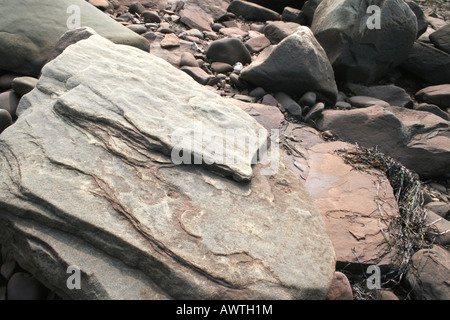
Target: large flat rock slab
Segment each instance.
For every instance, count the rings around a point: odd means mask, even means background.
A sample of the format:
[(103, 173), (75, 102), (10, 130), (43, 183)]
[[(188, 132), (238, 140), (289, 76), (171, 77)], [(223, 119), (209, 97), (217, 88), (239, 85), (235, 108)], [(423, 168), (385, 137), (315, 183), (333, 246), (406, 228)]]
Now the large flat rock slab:
[[(107, 299), (115, 297), (149, 299), (325, 299), (334, 274), (335, 255), (322, 218), (301, 181), (280, 158), (278, 170), (270, 175), (264, 173), (265, 160), (252, 165), (250, 161), (263, 145), (254, 145), (250, 151), (228, 163), (174, 164), (171, 151), (178, 145), (169, 138), (178, 130), (185, 137), (192, 137), (193, 130), (200, 125), (220, 137), (228, 130), (240, 132), (236, 137), (247, 141), (261, 134), (267, 140), (267, 131), (245, 112), (198, 84), (187, 75), (161, 59), (133, 47), (116, 45), (96, 34), (69, 47), (58, 57), (46, 65), (35, 90), (24, 97), (19, 106), (19, 120), (0, 135), (0, 214), (2, 243), (14, 240), (11, 250), (19, 264), (29, 260), (30, 271), (43, 283), (65, 297)], [(68, 273), (61, 274), (69, 264), (80, 266), (82, 274), (81, 290), (71, 291), (65, 285)], [(112, 286), (106, 282), (117, 276), (130, 287)], [(103, 264), (108, 275), (98, 275)], [(238, 155), (239, 147), (228, 148)], [(213, 144), (213, 149), (218, 150), (219, 144)]]

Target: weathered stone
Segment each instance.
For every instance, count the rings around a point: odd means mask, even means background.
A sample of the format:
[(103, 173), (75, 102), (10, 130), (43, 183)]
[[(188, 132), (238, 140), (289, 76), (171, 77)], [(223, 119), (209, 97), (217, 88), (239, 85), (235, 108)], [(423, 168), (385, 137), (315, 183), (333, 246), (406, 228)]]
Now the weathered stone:
[(411, 288), (416, 299), (425, 300), (450, 300), (450, 288), (448, 284), (448, 276), (450, 272), (450, 253), (445, 249), (436, 245), (433, 248), (420, 250), (414, 254), (411, 260), (412, 264), (409, 269), (406, 275), (406, 280)]
[(268, 91), (273, 92), (284, 92), (289, 95), (299, 98), (306, 92), (316, 92), (319, 102), (323, 102), (329, 105), (334, 105), (337, 98), (337, 89), (332, 68), (324, 51), (320, 45), (315, 39), (309, 28), (300, 26), (297, 32), (286, 38), (277, 45), (269, 47), (262, 51), (258, 57), (248, 66), (242, 70), (241, 75), (242, 79), (257, 86), (261, 86)]
[(183, 53), (180, 58), (180, 67), (186, 66), (195, 67), (199, 67), (199, 65), (193, 54), (189, 52), (183, 52)]
[(7, 300), (43, 300), (46, 298), (49, 291), (44, 285), (30, 275), (26, 273), (15, 273), (8, 282), (7, 291), (8, 296)]
[(319, 102), (312, 107), (305, 116), (304, 121), (307, 123), (311, 121), (315, 121), (314, 122), (320, 117), (321, 113), (325, 110), (325, 106), (323, 103)]
[[(318, 123), (319, 130), (330, 130), (340, 138), (351, 143), (356, 143), (365, 147), (378, 147), (378, 150), (396, 159), (406, 167), (416, 172), (423, 177), (437, 177), (450, 171), (450, 164), (448, 160), (450, 153), (450, 141), (449, 122), (433, 114), (399, 107), (383, 107), (375, 106), (366, 108), (350, 110), (325, 110), (321, 119)], [(433, 165), (429, 165), (432, 158)]]
[(245, 44), (246, 48), (252, 53), (257, 53), (261, 51), (267, 47), (271, 45), (271, 43), (269, 39), (263, 35), (255, 37), (254, 37), (246, 41)]
[(288, 95), (283, 92), (279, 92), (275, 94), (275, 99), (279, 102), (281, 110), (284, 112), (285, 111), (289, 112), (292, 115), (297, 117), (301, 117), (302, 115), (302, 109), (300, 105)]
[(327, 300), (353, 300), (353, 295), (351, 286), (349, 281), (347, 277), (343, 273), (339, 272), (335, 272), (335, 276), (334, 280), (327, 297)]
[(422, 104), (414, 105), (414, 110), (424, 111), (425, 112), (429, 112), (438, 116), (442, 118), (447, 121), (450, 121), (450, 117), (449, 113), (443, 110), (437, 106), (435, 105), (424, 103), (420, 103)]
[(192, 28), (198, 29), (202, 31), (212, 31), (211, 26), (213, 24), (213, 20), (211, 16), (205, 14), (205, 12), (199, 8), (194, 6), (195, 7), (189, 7), (184, 9), (180, 11), (181, 22)]
[(418, 26), (417, 38), (418, 38), (423, 34), (425, 33), (427, 29), (429, 24), (427, 19), (424, 13), (418, 4), (411, 0), (407, 0), (405, 1), (411, 9), (415, 15), (417, 20)]
[(162, 21), (157, 12), (147, 10), (143, 12), (142, 11), (141, 18), (145, 23), (159, 23)]
[(413, 108), (413, 102), (411, 98), (408, 94), (404, 89), (394, 85), (386, 85), (372, 86), (368, 87), (356, 84), (347, 84), (348, 89), (354, 94), (358, 96), (366, 96), (371, 97), (382, 100), (386, 102), (392, 106), (396, 106), (408, 108)]
[(16, 111), (20, 100), (20, 96), (16, 94), (13, 90), (8, 90), (8, 91), (1, 93), (0, 94), (0, 109), (3, 109), (8, 111), (13, 118), (16, 118)]
[(432, 43), (439, 49), (445, 51), (445, 52), (450, 54), (450, 24), (446, 24), (446, 25), (442, 27), (430, 35), (429, 37)]
[(0, 110), (0, 133), (1, 133), (8, 127), (13, 124), (13, 120), (11, 115), (7, 110), (1, 109)]
[(171, 34), (166, 34), (164, 38), (160, 43), (161, 48), (166, 49), (168, 49), (181, 46), (180, 45), (180, 41), (178, 37), (174, 34), (170, 33)]
[[(145, 51), (149, 51), (149, 42), (112, 19), (102, 12), (83, 0), (62, 0), (58, 1), (46, 0), (27, 1), (22, 0), (2, 2), (2, 12), (10, 12), (0, 20), (0, 69), (37, 77), (41, 69), (50, 57), (54, 47), (60, 38), (68, 29), (68, 22), (73, 23), (75, 18), (74, 6), (79, 9), (83, 26), (89, 26), (101, 35), (117, 43), (135, 46)], [(72, 10), (68, 14), (68, 9)]]
[(286, 22), (294, 22), (299, 24), (306, 25), (307, 23), (307, 18), (300, 9), (293, 8), (289, 7), (285, 7), (283, 10), (282, 15), (282, 20)]
[(435, 243), (439, 244), (443, 246), (447, 246), (450, 245), (450, 221), (448, 221), (443, 217), (442, 217), (430, 210), (427, 210), (427, 215), (425, 221), (426, 225), (432, 226), (429, 232), (431, 237), (435, 239)]
[(450, 84), (444, 84), (442, 85), (432, 86), (424, 88), (419, 91), (415, 94), (416, 99), (439, 106), (441, 108), (444, 110), (450, 107)]
[[(368, 172), (356, 171), (341, 158), (335, 151), (342, 149), (354, 150), (354, 146), (343, 142), (332, 142), (328, 143), (320, 143), (311, 147), (296, 148), (302, 151), (306, 148), (307, 162), (303, 165), (297, 165), (302, 170), (306, 178), (306, 186), (323, 217), (336, 253), (338, 267), (353, 271), (360, 270), (361, 264), (366, 265), (375, 264), (384, 268), (390, 268), (393, 264), (396, 253), (386, 241), (383, 234), (388, 230), (390, 219), (399, 216), (398, 209), (391, 185), (382, 171), (372, 169)], [(306, 138), (302, 138), (302, 144), (305, 143)]]
[(450, 73), (446, 71), (450, 69), (450, 55), (428, 44), (416, 41), (407, 58), (401, 63), (400, 67), (410, 72), (419, 78), (424, 80), (433, 85), (444, 84), (450, 83)]
[[(0, 239), (14, 255), (19, 264), (31, 272), (40, 281), (63, 298), (132, 299), (325, 299), (334, 274), (335, 258), (323, 221), (299, 178), (289, 169), (282, 157), (272, 175), (265, 175), (264, 157), (251, 168), (251, 161), (268, 139), (267, 131), (246, 113), (194, 81), (188, 76), (161, 59), (128, 46), (117, 46), (95, 34), (71, 46), (45, 66), (36, 88), (21, 100), (18, 122), (0, 136)], [(234, 129), (240, 142), (263, 136), (265, 141), (246, 147), (245, 155), (220, 163), (220, 157), (207, 151), (224, 144), (200, 141), (192, 135), (200, 125), (206, 131), (219, 135)], [(203, 164), (176, 165), (172, 152), (181, 142), (187, 154), (203, 155)], [(81, 290), (68, 290), (66, 268), (71, 265), (79, 266), (81, 271)], [(173, 136), (194, 138), (201, 150), (193, 150), (191, 142), (172, 141)], [(219, 175), (233, 176), (237, 180), (252, 180), (242, 184)], [(228, 146), (231, 155), (239, 155), (238, 147)]]
[(281, 13), (285, 7), (290, 7), (298, 9), (301, 9), (305, 1), (306, 0), (275, 0), (277, 1), (271, 0), (249, 0), (249, 1), (270, 9), (275, 11)]
[(353, 96), (348, 99), (348, 101), (353, 107), (358, 108), (364, 108), (374, 106), (388, 107), (391, 105), (385, 101), (371, 97), (363, 96)]
[[(407, 57), (417, 35), (417, 22), (416, 17), (407, 4), (402, 0), (392, 0), (388, 1), (368, 0), (364, 1), (356, 0), (323, 0), (315, 10), (313, 22), (311, 28), (315, 36), (326, 52), (334, 69), (336, 78), (340, 80), (364, 84), (371, 83), (383, 77), (394, 67), (398, 65)], [(369, 21), (368, 8), (372, 5), (377, 5), (380, 10), (380, 25), (373, 28)]]
[(231, 38), (227, 38), (214, 41), (209, 45), (205, 53), (208, 59), (210, 59), (215, 62), (223, 62), (232, 65), (240, 61), (243, 65), (251, 62), (251, 56), (244, 44), (239, 39)]
[(211, 75), (210, 75), (205, 71), (199, 67), (194, 67), (185, 66), (181, 67), (182, 72), (183, 71), (187, 74), (197, 82), (203, 85), (209, 84), (208, 83), (212, 77)]
[(248, 32), (239, 28), (235, 27), (230, 27), (232, 28), (224, 27), (226, 28), (222, 28), (219, 30), (219, 34), (224, 35), (227, 37), (236, 38), (242, 40), (243, 40), (244, 37), (248, 36)]
[(272, 21), (267, 23), (266, 27), (264, 29), (264, 35), (269, 39), (272, 44), (277, 44), (285, 38), (292, 34), (296, 32), (301, 25), (297, 23), (291, 22), (276, 21)]
[(266, 8), (262, 6), (252, 3), (246, 1), (234, 0), (228, 7), (227, 11), (231, 12), (238, 16), (242, 16), (244, 18), (248, 20), (261, 21), (269, 21), (280, 20), (281, 18), (280, 14), (272, 10)]

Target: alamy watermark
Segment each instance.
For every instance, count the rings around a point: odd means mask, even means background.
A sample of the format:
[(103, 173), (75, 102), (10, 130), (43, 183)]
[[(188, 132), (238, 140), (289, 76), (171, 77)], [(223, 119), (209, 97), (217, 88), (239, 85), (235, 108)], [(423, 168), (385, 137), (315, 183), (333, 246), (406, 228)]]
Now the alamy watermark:
[(377, 29), (377, 30), (381, 29), (381, 10), (379, 6), (375, 5), (372, 5), (368, 7), (366, 13), (371, 16), (369, 16), (366, 23), (368, 29), (373, 30), (373, 29)]
[(70, 5), (67, 9), (66, 13), (70, 15), (69, 16), (66, 22), (66, 25), (69, 30), (72, 30), (77, 29), (81, 27), (81, 10), (79, 6), (75, 5)]
[(81, 288), (81, 269), (77, 266), (72, 265), (67, 268), (66, 273), (71, 274), (67, 279), (66, 284), (67, 288), (71, 290), (76, 289), (80, 290)]
[(366, 273), (371, 275), (366, 279), (366, 284), (367, 288), (371, 290), (376, 289), (381, 289), (381, 270), (379, 266), (375, 265), (370, 265), (367, 269)]

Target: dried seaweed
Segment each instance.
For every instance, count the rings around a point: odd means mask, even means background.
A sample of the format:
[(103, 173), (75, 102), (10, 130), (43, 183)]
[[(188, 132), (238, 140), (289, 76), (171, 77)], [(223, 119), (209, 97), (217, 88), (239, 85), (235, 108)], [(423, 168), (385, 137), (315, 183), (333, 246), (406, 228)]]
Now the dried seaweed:
[[(427, 225), (425, 221), (427, 214), (423, 206), (424, 202), (424, 197), (423, 195), (424, 187), (417, 174), (404, 167), (401, 163), (379, 151), (375, 148), (367, 148), (356, 145), (354, 150), (342, 149), (336, 151), (347, 164), (351, 165), (356, 170), (361, 170), (373, 175), (373, 169), (381, 170), (387, 177), (394, 191), (394, 195), (397, 201), (400, 215), (391, 220), (388, 230), (381, 230), (387, 241), (390, 246), (395, 248), (396, 253), (393, 259), (394, 270), (390, 270), (384, 277), (387, 282), (391, 282), (398, 285), (410, 266), (412, 254), (423, 248), (430, 247), (435, 240), (433, 235), (437, 235), (432, 225)], [(359, 293), (360, 298), (368, 297), (368, 293), (362, 293), (362, 285), (355, 288)], [(387, 240), (386, 232), (388, 232), (390, 241)]]

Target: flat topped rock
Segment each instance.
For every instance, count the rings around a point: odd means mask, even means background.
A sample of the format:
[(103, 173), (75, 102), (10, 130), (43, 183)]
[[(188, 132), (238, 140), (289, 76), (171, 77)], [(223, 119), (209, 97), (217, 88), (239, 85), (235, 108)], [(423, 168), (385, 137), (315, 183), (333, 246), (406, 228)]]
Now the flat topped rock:
[[(186, 164), (203, 164), (226, 175), (231, 175), (238, 180), (249, 180), (252, 175), (251, 165), (255, 163), (259, 148), (266, 143), (267, 133), (254, 119), (231, 104), (224, 103), (217, 95), (194, 83), (181, 71), (177, 70), (161, 59), (138, 51), (130, 51), (128, 57), (123, 57), (128, 48), (116, 46), (111, 42), (99, 36), (93, 36), (87, 41), (81, 41), (65, 50), (69, 52), (43, 69), (44, 79), (39, 82), (37, 91), (21, 106), (19, 113), (24, 112), (34, 97), (43, 93), (57, 97), (53, 102), (53, 109), (60, 115), (78, 125), (84, 125), (93, 135), (102, 135), (103, 141), (118, 153), (123, 153), (118, 135), (103, 135), (106, 127), (119, 132), (121, 137), (142, 148), (152, 147), (167, 155), (171, 156), (175, 146), (180, 153), (173, 156), (177, 161)], [(238, 149), (237, 143), (226, 144), (222, 154), (208, 151), (214, 146), (218, 146), (228, 137), (232, 139), (244, 139), (249, 141), (248, 151), (244, 148)], [(139, 67), (138, 61), (153, 66), (154, 70)], [(60, 82), (52, 77), (58, 73), (63, 73), (65, 78)], [(137, 161), (146, 161), (145, 156), (137, 155)], [(116, 75), (123, 80), (119, 82), (111, 74)], [(98, 53), (100, 47), (105, 49)]]
[[(258, 148), (233, 162), (222, 165), (175, 165), (171, 158), (172, 137), (192, 137), (199, 125), (219, 136), (228, 130), (241, 132), (235, 139), (249, 140), (259, 132), (268, 133), (251, 116), (197, 83), (187, 75), (161, 59), (128, 46), (115, 45), (96, 34), (69, 47), (45, 67), (36, 88), (21, 100), (18, 121), (0, 136), (0, 242), (9, 244), (16, 260), (47, 286), (63, 297), (82, 299), (138, 298), (201, 299), (324, 299), (334, 278), (335, 256), (322, 219), (301, 181), (285, 164), (283, 159), (271, 161), (276, 170), (268, 174), (266, 162), (260, 161), (252, 167), (248, 161)], [(71, 290), (66, 287), (67, 269), (71, 264), (81, 268), (81, 290)], [(248, 183), (240, 183), (216, 174), (209, 170), (253, 178)], [(220, 142), (206, 144), (211, 150), (219, 150)], [(279, 149), (270, 149), (269, 156)]]

